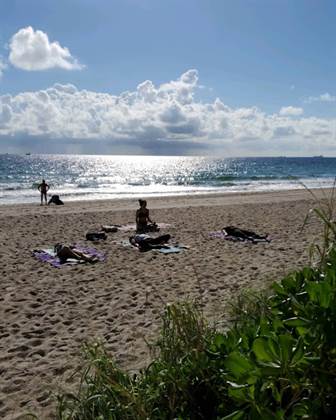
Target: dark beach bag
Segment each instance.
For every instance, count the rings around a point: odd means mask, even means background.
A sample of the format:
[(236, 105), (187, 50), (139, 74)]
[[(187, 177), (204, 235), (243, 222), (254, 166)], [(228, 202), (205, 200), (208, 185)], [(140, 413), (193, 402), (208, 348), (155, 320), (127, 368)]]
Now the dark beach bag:
[(54, 198), (54, 203), (57, 205), (64, 205), (64, 202), (60, 199), (58, 195), (53, 196)]
[(49, 201), (48, 204), (48, 205), (54, 203), (52, 204), (59, 205), (64, 205), (63, 201), (59, 198), (59, 195), (52, 195), (52, 196)]
[(159, 226), (154, 222), (155, 223), (149, 224), (147, 225), (146, 230), (148, 232), (159, 232), (160, 230)]
[(97, 231), (99, 232), (87, 232), (86, 235), (86, 239), (90, 241), (96, 241), (103, 240), (107, 239), (107, 237), (106, 233), (102, 231)]

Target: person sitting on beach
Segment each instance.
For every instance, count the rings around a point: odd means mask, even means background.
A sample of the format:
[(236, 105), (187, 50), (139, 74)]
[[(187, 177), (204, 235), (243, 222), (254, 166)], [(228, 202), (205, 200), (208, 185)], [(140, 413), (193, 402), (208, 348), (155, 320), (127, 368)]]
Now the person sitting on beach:
[[(140, 207), (136, 212), (136, 229), (137, 233), (144, 233), (150, 231), (155, 231), (159, 230), (157, 227), (156, 223), (151, 220), (149, 216), (149, 211), (147, 208), (147, 204), (146, 200), (139, 199), (139, 203)], [(152, 224), (148, 226), (148, 222)]]
[(40, 190), (41, 196), (41, 207), (43, 204), (43, 199), (45, 200), (45, 204), (47, 204), (47, 193), (49, 189), (49, 185), (46, 183), (44, 179), (43, 179), (41, 184), (38, 187), (39, 192)]
[(56, 205), (64, 205), (64, 203), (61, 199), (60, 201), (59, 195), (52, 195), (47, 204), (49, 205), (53, 203)]
[(78, 250), (74, 247), (61, 244), (56, 244), (54, 248), (56, 254), (59, 258), (61, 263), (64, 263), (69, 259), (83, 260), (87, 262), (94, 263), (98, 261), (98, 257), (88, 255)]
[(134, 246), (139, 248), (139, 250), (144, 252), (152, 249), (156, 249), (164, 247), (170, 239), (172, 237), (168, 234), (162, 235), (156, 238), (153, 238), (148, 235), (144, 234), (136, 234), (138, 235), (131, 236), (129, 239), (130, 243)]

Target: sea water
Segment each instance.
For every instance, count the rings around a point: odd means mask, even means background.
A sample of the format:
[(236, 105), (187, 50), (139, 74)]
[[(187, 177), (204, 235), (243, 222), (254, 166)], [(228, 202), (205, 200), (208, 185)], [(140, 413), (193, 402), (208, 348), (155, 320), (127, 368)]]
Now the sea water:
[(224, 158), (169, 156), (99, 156), (77, 155), (0, 155), (0, 204), (39, 202), (39, 194), (37, 187), (43, 178), (50, 185), (50, 194), (58, 194), (63, 201), (111, 199), (120, 198), (162, 196), (188, 194), (248, 192), (265, 191), (275, 191), (302, 188), (323, 188), (332, 187), (336, 173), (336, 158), (313, 157), (299, 158), (290, 157), (258, 158)]

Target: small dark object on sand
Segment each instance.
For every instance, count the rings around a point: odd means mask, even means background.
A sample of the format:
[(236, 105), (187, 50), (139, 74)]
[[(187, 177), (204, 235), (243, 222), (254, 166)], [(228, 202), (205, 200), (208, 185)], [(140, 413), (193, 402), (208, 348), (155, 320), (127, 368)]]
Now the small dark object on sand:
[(49, 205), (53, 203), (53, 204), (58, 205), (64, 205), (64, 203), (61, 199), (60, 201), (59, 195), (52, 195), (47, 204)]
[(101, 228), (102, 231), (109, 233), (114, 233), (118, 231), (118, 226), (114, 225), (102, 225)]
[(105, 240), (107, 239), (107, 236), (105, 232), (104, 231), (100, 231), (96, 232), (97, 231), (93, 231), (91, 232), (87, 232), (86, 235), (86, 239), (90, 241), (94, 241)]
[(239, 240), (246, 241), (250, 241), (254, 243), (266, 241), (264, 242), (270, 242), (268, 235), (260, 235), (252, 231), (247, 230), (243, 229), (233, 226), (227, 226), (222, 229), (222, 230), (227, 236), (238, 239)]

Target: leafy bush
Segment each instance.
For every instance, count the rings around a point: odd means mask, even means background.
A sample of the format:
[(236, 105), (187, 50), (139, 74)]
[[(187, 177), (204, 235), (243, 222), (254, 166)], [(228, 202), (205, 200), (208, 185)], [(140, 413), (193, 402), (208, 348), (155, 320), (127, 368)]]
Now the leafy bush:
[[(260, 316), (243, 317), (227, 334), (217, 334), (211, 348), (218, 367), (224, 370), (232, 405), (236, 410), (232, 418), (292, 419), (301, 418), (333, 418), (336, 407), (336, 398), (334, 391), (336, 383), (336, 253), (333, 250), (323, 271), (317, 269), (307, 268), (284, 278), (280, 284), (274, 283), (273, 288), (274, 294), (268, 298), (266, 307), (259, 312)], [(222, 415), (227, 413), (227, 407), (223, 407)]]

